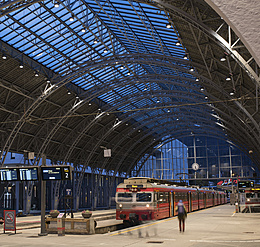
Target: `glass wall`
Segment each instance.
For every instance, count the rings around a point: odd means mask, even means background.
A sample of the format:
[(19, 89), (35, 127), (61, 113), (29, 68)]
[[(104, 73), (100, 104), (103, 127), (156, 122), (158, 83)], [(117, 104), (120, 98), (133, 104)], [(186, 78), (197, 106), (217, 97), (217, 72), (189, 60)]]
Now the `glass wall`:
[[(229, 142), (219, 139), (202, 136), (191, 136), (178, 139), (180, 140), (173, 139), (168, 142), (167, 143), (156, 148), (146, 161), (140, 170), (139, 174), (134, 174), (140, 176), (151, 177), (159, 179), (166, 179), (178, 181), (185, 180), (191, 184), (196, 184), (196, 181), (200, 180), (203, 185), (207, 185), (209, 179), (215, 185), (220, 179), (235, 178), (246, 178), (253, 179), (259, 175), (259, 171), (247, 155), (240, 151), (238, 147)], [(198, 170), (191, 166), (196, 162), (198, 165)]]

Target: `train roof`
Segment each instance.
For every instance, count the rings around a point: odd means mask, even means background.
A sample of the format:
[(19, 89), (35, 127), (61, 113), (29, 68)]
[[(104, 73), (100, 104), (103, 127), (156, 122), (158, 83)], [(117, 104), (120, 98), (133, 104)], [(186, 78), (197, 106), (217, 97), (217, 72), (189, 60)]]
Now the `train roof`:
[(171, 185), (182, 186), (186, 186), (188, 185), (184, 182), (175, 182), (167, 180), (162, 180), (153, 178), (145, 177), (132, 177), (127, 179), (126, 180), (125, 178), (124, 183), (128, 184), (132, 184), (139, 183), (137, 184), (144, 183), (156, 183), (158, 185), (166, 185), (164, 184)]
[(118, 188), (126, 188), (130, 185), (145, 185), (146, 189), (148, 187), (167, 188), (174, 188), (175, 191), (181, 190), (197, 191), (197, 190), (201, 192), (212, 192), (215, 190), (210, 190), (207, 188), (200, 188), (197, 186), (187, 186), (187, 184), (185, 183), (179, 183), (166, 180), (162, 180), (146, 177), (130, 177), (132, 178), (125, 179), (124, 182), (118, 185)]

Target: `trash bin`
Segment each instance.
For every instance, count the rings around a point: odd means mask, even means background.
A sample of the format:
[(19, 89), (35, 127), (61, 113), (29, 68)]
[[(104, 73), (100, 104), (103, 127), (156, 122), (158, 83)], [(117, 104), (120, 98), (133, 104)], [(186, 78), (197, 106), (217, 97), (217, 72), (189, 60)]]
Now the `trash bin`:
[(65, 236), (65, 215), (64, 213), (60, 213), (57, 217), (57, 228), (58, 236)]

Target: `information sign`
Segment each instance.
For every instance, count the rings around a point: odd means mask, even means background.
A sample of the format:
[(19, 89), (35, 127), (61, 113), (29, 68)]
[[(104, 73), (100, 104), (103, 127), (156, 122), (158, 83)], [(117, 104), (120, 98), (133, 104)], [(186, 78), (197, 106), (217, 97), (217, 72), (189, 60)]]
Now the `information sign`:
[(254, 186), (254, 181), (239, 181), (238, 184), (238, 188), (253, 188)]
[(71, 180), (72, 176), (71, 175), (71, 167), (69, 166), (43, 166), (45, 167), (41, 167), (42, 175), (42, 179), (45, 180)]
[(19, 168), (19, 173), (21, 182), (22, 181), (33, 181), (38, 180), (38, 167), (22, 167), (24, 168)]
[(4, 234), (6, 230), (7, 231), (15, 231), (16, 234), (16, 211), (14, 210), (4, 210)]
[(0, 180), (3, 181), (17, 181), (18, 179), (18, 169), (16, 168), (1, 168), (0, 171)]

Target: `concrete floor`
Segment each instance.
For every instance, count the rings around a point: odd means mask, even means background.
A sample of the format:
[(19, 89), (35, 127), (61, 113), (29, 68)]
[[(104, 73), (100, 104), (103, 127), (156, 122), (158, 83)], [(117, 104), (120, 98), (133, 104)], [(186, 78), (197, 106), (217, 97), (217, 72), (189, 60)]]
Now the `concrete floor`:
[(84, 246), (88, 246), (139, 247), (167, 246), (182, 247), (191, 246), (195, 247), (230, 246), (243, 247), (247, 246), (251, 247), (260, 247), (260, 214), (255, 213), (249, 214), (244, 214), (240, 213), (236, 214), (234, 206), (226, 205), (216, 207), (190, 213), (186, 221), (186, 232), (180, 233), (178, 227), (178, 222), (176, 217), (149, 223), (126, 229), (101, 235), (100, 234), (92, 235), (73, 235), (59, 236), (52, 234), (45, 236), (39, 237), (40, 228), (20, 230), (16, 235), (12, 233), (8, 234), (0, 234), (0, 247), (19, 246)]

